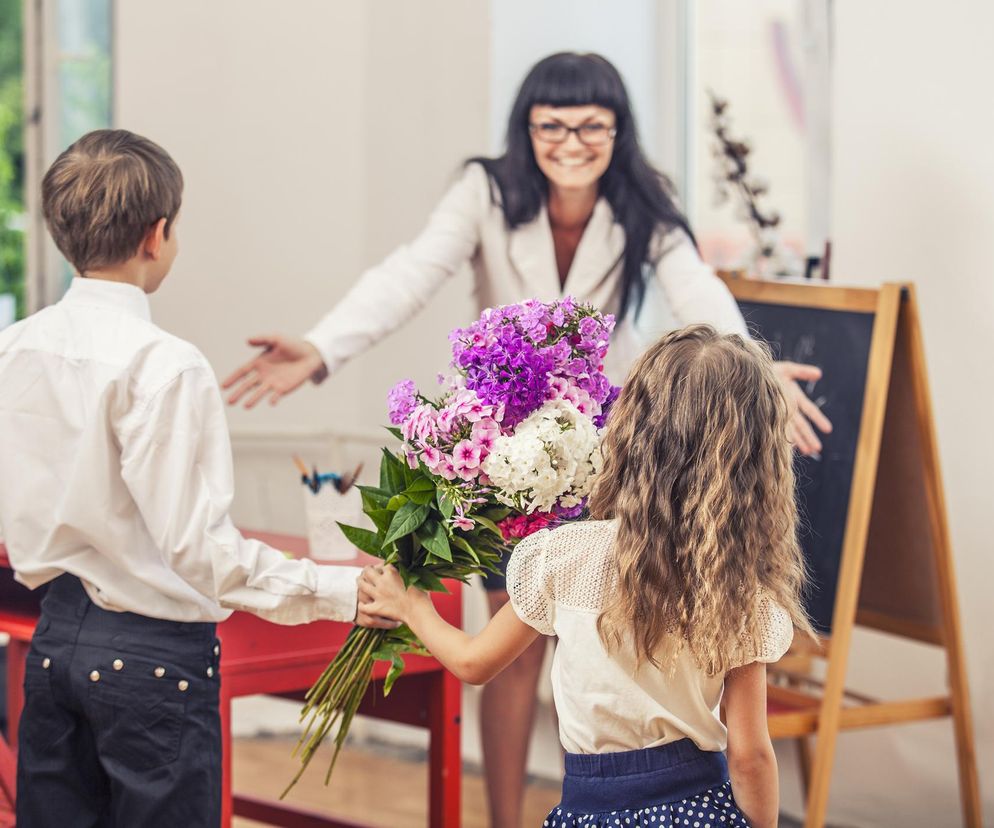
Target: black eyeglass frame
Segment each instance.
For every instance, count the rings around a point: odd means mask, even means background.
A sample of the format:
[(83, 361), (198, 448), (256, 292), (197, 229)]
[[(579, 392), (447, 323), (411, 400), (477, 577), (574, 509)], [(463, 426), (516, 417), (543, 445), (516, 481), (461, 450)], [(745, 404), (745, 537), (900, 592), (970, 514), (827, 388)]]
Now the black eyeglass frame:
[[(579, 142), (585, 146), (590, 147), (604, 146), (611, 142), (617, 135), (617, 127), (605, 127), (605, 132), (606, 139), (600, 143), (591, 144), (584, 140), (581, 131), (584, 127), (595, 126), (604, 127), (604, 124), (582, 124), (576, 127), (571, 127), (563, 123), (550, 121), (542, 123), (529, 123), (529, 132), (539, 140), (545, 143), (556, 144), (562, 144), (568, 140), (571, 133), (575, 134)], [(541, 134), (540, 128), (546, 124), (551, 124), (566, 131), (560, 140), (553, 140)]]

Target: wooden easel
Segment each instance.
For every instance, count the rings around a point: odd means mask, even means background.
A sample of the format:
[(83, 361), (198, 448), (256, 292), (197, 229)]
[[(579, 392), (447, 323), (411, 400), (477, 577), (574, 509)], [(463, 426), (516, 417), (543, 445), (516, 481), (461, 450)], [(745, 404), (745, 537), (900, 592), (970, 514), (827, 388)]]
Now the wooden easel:
[[(952, 716), (953, 721), (964, 824), (970, 828), (980, 828), (982, 819), (973, 741), (973, 732), (950, 540), (915, 292), (912, 285), (886, 284), (875, 290), (754, 281), (724, 277), (737, 300), (806, 308), (855, 311), (874, 314), (864, 398), (830, 636), (825, 638), (820, 652), (815, 648), (785, 657), (779, 672), (788, 679), (786, 687), (771, 684), (769, 725), (772, 738), (797, 738), (802, 744), (802, 761), (807, 791), (805, 828), (820, 828), (824, 825), (838, 731)], [(943, 648), (948, 665), (948, 693), (937, 697), (882, 701), (845, 690), (845, 684), (852, 633), (856, 624)], [(823, 681), (815, 679), (804, 666), (814, 656), (827, 660)], [(807, 753), (807, 736), (818, 735), (812, 753)]]

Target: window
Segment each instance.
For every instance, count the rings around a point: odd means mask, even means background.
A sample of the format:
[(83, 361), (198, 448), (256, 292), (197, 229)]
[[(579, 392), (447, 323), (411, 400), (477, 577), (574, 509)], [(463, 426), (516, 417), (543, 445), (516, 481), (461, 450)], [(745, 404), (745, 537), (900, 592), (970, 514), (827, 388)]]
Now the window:
[(25, 247), (24, 242), (26, 215), (24, 199), (24, 141), (22, 0), (0, 0), (0, 330), (24, 314)]
[(61, 151), (87, 131), (112, 125), (112, 0), (53, 0), (51, 3), (26, 3), (24, 68), (29, 110), (38, 114), (26, 124), (26, 155), (25, 192), (28, 209), (26, 249), (26, 311), (35, 310), (60, 298), (72, 276), (72, 270), (47, 237), (38, 201), (41, 179), (48, 166)]
[[(760, 0), (747, 4), (732, 0), (712, 0), (697, 5), (692, 37), (694, 59), (691, 88), (696, 136), (692, 143), (691, 178), (695, 194), (694, 227), (705, 258), (716, 267), (756, 269), (767, 275), (800, 275), (821, 256), (828, 236), (830, 0)], [(748, 142), (747, 171), (769, 190), (757, 200), (766, 212), (776, 212), (782, 217), (776, 233), (784, 251), (775, 270), (755, 260), (756, 240), (743, 216), (743, 201), (732, 191), (724, 202), (717, 198), (718, 167), (711, 152), (715, 139), (710, 125), (711, 93), (727, 102), (726, 118), (730, 136)]]

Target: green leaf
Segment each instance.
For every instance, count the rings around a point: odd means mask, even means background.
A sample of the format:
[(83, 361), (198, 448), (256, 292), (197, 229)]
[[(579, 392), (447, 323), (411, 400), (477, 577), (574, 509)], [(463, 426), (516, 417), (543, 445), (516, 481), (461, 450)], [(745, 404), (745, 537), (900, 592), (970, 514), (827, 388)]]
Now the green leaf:
[(382, 533), (386, 533), (395, 512), (385, 508), (377, 508), (375, 509), (368, 509), (364, 510), (365, 514), (370, 517), (373, 522)]
[(450, 540), (452, 544), (464, 550), (476, 563), (480, 562), (479, 555), (472, 545), (464, 538), (458, 535), (453, 535)]
[(430, 570), (424, 569), (419, 572), (418, 577), (419, 584), (425, 591), (432, 592), (439, 592), (449, 594), (449, 591), (440, 578), (439, 578)]
[(389, 500), (391, 495), (376, 487), (366, 486), (361, 485), (356, 487), (360, 490), (364, 511), (377, 508), (385, 508)]
[(408, 500), (407, 496), (403, 494), (397, 494), (390, 498), (386, 506), (387, 509), (394, 512), (398, 511)]
[(424, 546), (434, 555), (448, 562), (452, 562), (452, 554), (448, 538), (444, 528), (441, 524), (436, 524), (431, 534), (423, 539)]
[(503, 535), (498, 526), (491, 519), (479, 514), (473, 514), (471, 518), (489, 530), (494, 534), (502, 539), (503, 539)]
[(338, 522), (337, 524), (350, 543), (366, 553), (382, 558), (382, 545), (377, 534), (367, 529), (351, 526)]
[(434, 499), (436, 488), (434, 483), (426, 477), (417, 477), (403, 492), (410, 500), (421, 505), (425, 505), (429, 503)]
[(413, 532), (424, 522), (428, 515), (430, 509), (425, 505), (421, 505), (408, 501), (397, 510), (391, 522), (384, 540), (384, 544), (392, 542)]
[(391, 426), (385, 426), (386, 430), (399, 440), (403, 441), (403, 436), (399, 427)]
[(403, 672), (405, 666), (403, 660), (399, 654), (395, 654), (391, 660), (391, 666), (384, 681), (383, 690), (384, 697), (388, 696), (394, 684)]
[(380, 488), (392, 494), (400, 492), (407, 486), (404, 473), (404, 463), (387, 448), (383, 448), (380, 470)]
[(445, 494), (440, 488), (437, 492), (437, 498), (440, 512), (447, 521), (450, 518), (454, 512), (454, 504)]

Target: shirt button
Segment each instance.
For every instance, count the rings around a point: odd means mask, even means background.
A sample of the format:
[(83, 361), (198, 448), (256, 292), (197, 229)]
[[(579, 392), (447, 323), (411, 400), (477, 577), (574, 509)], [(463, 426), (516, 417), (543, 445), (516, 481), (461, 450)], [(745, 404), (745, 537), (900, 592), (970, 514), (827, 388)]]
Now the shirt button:
[(160, 666), (155, 668), (153, 672), (156, 678), (160, 678), (164, 677), (165, 673), (165, 668)]
[(51, 660), (49, 657), (45, 657), (42, 662), (42, 667), (46, 670), (50, 668), (51, 664)]
[(213, 676), (214, 672), (212, 667), (208, 666), (207, 671), (206, 669), (207, 677), (210, 678)]
[(189, 685), (187, 680), (180, 680), (177, 686), (180, 691), (184, 692), (188, 689)]
[(100, 675), (99, 671), (95, 670), (89, 674), (89, 680), (92, 682), (98, 682), (100, 679)]
[(219, 645), (215, 645), (213, 649), (214, 655), (218, 657), (220, 653), (220, 649)]
[(112, 662), (112, 666), (115, 671), (121, 671), (124, 667), (124, 662), (120, 659), (116, 659)]

